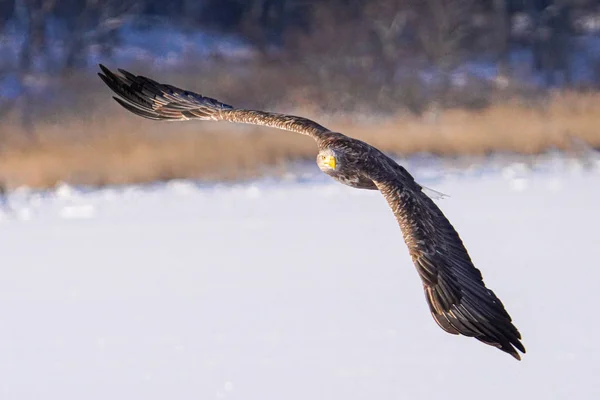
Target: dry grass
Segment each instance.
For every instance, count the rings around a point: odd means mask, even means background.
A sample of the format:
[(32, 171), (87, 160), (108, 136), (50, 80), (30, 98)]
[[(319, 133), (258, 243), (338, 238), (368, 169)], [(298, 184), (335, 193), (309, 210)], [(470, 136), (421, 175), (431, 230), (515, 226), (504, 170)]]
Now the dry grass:
[[(54, 122), (39, 123), (36, 127), (36, 140), (16, 140), (25, 136), (18, 124), (5, 120), (1, 126), (3, 142), (0, 151), (0, 180), (10, 187), (25, 185), (36, 187), (50, 187), (62, 181), (78, 184), (98, 185), (153, 181), (187, 177), (207, 179), (231, 179), (257, 176), (267, 167), (285, 168), (286, 161), (315, 158), (316, 148), (311, 139), (293, 133), (253, 127), (241, 127), (223, 123), (195, 122), (170, 124), (144, 120), (131, 115), (115, 106), (110, 111), (114, 118), (89, 117), (84, 120), (72, 118), (60, 123)], [(594, 146), (600, 146), (600, 94), (563, 93), (552, 95), (544, 106), (530, 107), (516, 102), (494, 105), (482, 111), (446, 110), (436, 115), (431, 113), (421, 118), (405, 116), (382, 120), (313, 117), (332, 129), (364, 140), (387, 152), (398, 154), (429, 152), (442, 155), (483, 154), (496, 151), (539, 153), (551, 147), (565, 148), (569, 146), (568, 136), (579, 137)]]

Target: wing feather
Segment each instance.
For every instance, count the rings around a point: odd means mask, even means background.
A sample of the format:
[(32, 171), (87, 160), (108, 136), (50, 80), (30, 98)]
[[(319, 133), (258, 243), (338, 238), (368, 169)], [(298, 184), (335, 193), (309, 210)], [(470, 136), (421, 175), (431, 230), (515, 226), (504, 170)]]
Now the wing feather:
[(143, 76), (137, 76), (123, 69), (118, 69), (118, 73), (114, 73), (104, 66), (100, 65), (101, 73), (98, 74), (106, 85), (118, 95), (114, 98), (119, 104), (129, 111), (137, 115), (148, 119), (178, 121), (194, 119), (232, 122), (266, 126), (295, 132), (310, 136), (317, 140), (321, 140), (330, 133), (328, 129), (309, 119), (290, 115), (265, 112), (261, 111), (236, 109), (215, 99), (211, 98), (167, 84), (162, 84)]
[(492, 291), (485, 286), (480, 272), (474, 265), (458, 234), (434, 202), (416, 186), (406, 185), (406, 180), (403, 173), (402, 179), (383, 179), (375, 182), (390, 206), (401, 228), (411, 256), (423, 283), (426, 299), (433, 317), (439, 326), (447, 332), (473, 337), (485, 343), (501, 349), (520, 360), (519, 351), (525, 354), (525, 349), (520, 341), (521, 336), (501, 302)]

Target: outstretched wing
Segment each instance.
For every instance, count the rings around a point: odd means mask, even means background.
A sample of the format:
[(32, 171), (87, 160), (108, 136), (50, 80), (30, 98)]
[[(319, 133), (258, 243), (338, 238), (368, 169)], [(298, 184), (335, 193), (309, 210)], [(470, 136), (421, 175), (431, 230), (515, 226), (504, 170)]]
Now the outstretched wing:
[(386, 199), (400, 226), (411, 256), (423, 283), (426, 298), (434, 319), (443, 330), (452, 334), (460, 334), (472, 337), (502, 350), (520, 360), (518, 350), (525, 354), (525, 347), (520, 343), (521, 336), (501, 302), (492, 291), (485, 286), (480, 272), (473, 264), (458, 234), (445, 216), (431, 199), (417, 188), (392, 179), (384, 179), (375, 183)]
[(114, 73), (104, 66), (100, 65), (102, 72), (97, 75), (118, 95), (114, 99), (122, 106), (133, 113), (149, 119), (178, 121), (194, 119), (233, 122), (267, 126), (295, 132), (310, 136), (318, 140), (324, 137), (330, 130), (308, 119), (295, 116), (259, 111), (236, 109), (231, 106), (193, 92), (181, 89), (171, 85), (159, 83), (149, 78), (134, 75), (120, 68), (118, 73)]

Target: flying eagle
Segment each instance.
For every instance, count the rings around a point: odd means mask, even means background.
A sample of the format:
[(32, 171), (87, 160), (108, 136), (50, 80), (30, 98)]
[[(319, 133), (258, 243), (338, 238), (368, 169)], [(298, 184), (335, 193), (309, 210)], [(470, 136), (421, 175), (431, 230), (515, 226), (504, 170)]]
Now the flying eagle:
[(439, 326), (446, 332), (473, 337), (486, 344), (496, 347), (520, 360), (520, 352), (525, 353), (525, 349), (520, 341), (521, 336), (501, 302), (492, 291), (485, 286), (480, 272), (474, 265), (458, 234), (448, 220), (424, 190), (405, 169), (379, 150), (366, 143), (329, 130), (311, 120), (300, 117), (252, 110), (238, 109), (210, 98), (119, 69), (119, 75), (100, 64), (101, 72), (98, 76), (119, 96), (114, 98), (119, 104), (131, 112), (148, 119), (178, 121), (197, 119), (261, 125), (299, 133), (313, 138), (318, 145), (317, 165), (323, 172), (342, 183), (355, 188), (378, 190), (383, 194), (393, 212), (400, 227), (414, 264), (422, 280), (425, 296), (432, 315)]

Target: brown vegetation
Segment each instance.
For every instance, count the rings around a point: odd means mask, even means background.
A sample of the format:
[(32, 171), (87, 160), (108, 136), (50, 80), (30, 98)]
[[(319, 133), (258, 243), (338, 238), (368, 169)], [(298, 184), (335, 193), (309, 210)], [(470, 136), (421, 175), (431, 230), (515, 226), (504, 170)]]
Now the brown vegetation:
[[(36, 138), (26, 140), (20, 124), (7, 117), (2, 124), (2, 146), (0, 150), (0, 180), (10, 187), (25, 185), (37, 187), (50, 187), (61, 181), (77, 184), (98, 185), (140, 182), (178, 178), (225, 179), (246, 178), (262, 174), (267, 166), (283, 171), (288, 160), (314, 159), (317, 150), (311, 139), (297, 134), (265, 128), (209, 122), (164, 123), (145, 120), (131, 115), (114, 104), (103, 104), (110, 116), (102, 116), (97, 112), (80, 119), (71, 116), (64, 120), (38, 122), (35, 127)], [(390, 153), (404, 155), (419, 152), (429, 152), (442, 155), (483, 154), (494, 151), (537, 153), (552, 147), (568, 148), (568, 136), (578, 137), (596, 147), (600, 146), (600, 94), (570, 93), (557, 93), (535, 107), (515, 102), (499, 103), (479, 111), (456, 109), (425, 112), (422, 116), (402, 115), (384, 118), (324, 117), (310, 111), (297, 111), (321, 122), (329, 128), (366, 141)]]

